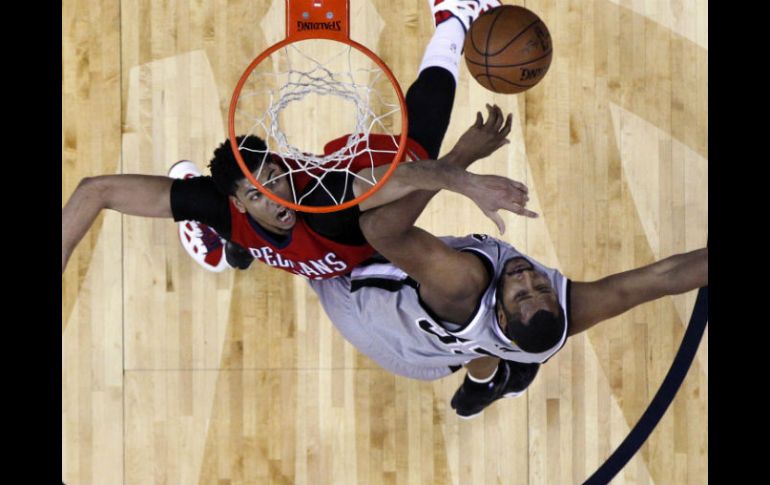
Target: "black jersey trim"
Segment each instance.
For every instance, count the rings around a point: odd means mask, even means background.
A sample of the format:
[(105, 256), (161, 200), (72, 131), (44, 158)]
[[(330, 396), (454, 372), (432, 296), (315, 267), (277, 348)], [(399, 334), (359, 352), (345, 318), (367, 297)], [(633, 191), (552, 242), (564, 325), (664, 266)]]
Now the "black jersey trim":
[(368, 266), (375, 264), (392, 264), (390, 261), (379, 253), (376, 253), (371, 256), (356, 266), (360, 268)]
[(544, 364), (559, 352), (566, 344), (569, 339), (569, 332), (571, 320), (571, 316), (570, 314), (571, 308), (570, 303), (571, 287), (572, 281), (565, 277), (566, 281), (565, 310), (564, 309), (566, 323), (565, 327), (565, 335), (561, 345), (545, 360), (541, 363)]
[(494, 282), (494, 265), (489, 256), (485, 253), (475, 248), (469, 247), (460, 249), (461, 252), (468, 252), (472, 253), (480, 259), (484, 265), (486, 271), (492, 282)]
[(354, 292), (364, 288), (377, 288), (391, 292), (399, 292), (404, 286), (408, 286), (417, 289), (418, 283), (410, 277), (408, 277), (402, 280), (397, 280), (386, 278), (378, 278), (375, 277), (371, 278), (351, 279), (350, 292)]
[(544, 363), (549, 359), (558, 353), (566, 344), (569, 339), (569, 332), (570, 320), (569, 316), (570, 306), (569, 304), (571, 287), (571, 281), (565, 277), (566, 282), (565, 311), (565, 321), (566, 319), (565, 332), (564, 337), (562, 343), (547, 360), (542, 363)]
[(420, 306), (428, 315), (433, 321), (445, 330), (450, 333), (455, 332), (446, 327), (446, 323), (453, 323), (451, 322), (444, 322), (427, 304), (422, 298), (419, 291), (419, 288), (416, 288), (417, 298), (418, 302)]
[(572, 318), (571, 315), (571, 291), (572, 281), (567, 277), (566, 282), (565, 315), (567, 322), (566, 327), (567, 337), (571, 333), (569, 332), (571, 325)]

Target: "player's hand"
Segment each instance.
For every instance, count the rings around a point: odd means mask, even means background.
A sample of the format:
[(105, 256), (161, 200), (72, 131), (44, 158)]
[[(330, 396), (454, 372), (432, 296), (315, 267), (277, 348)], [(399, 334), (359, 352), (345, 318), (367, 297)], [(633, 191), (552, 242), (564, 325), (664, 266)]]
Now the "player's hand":
[(463, 194), (473, 200), (486, 216), (490, 218), (497, 226), (502, 235), (505, 230), (505, 225), (498, 211), (502, 209), (527, 217), (534, 218), (538, 217), (537, 213), (525, 208), (529, 200), (528, 189), (524, 184), (505, 177), (494, 175), (480, 175), (467, 172), (468, 177), (464, 184)]
[(511, 130), (512, 122), (512, 113), (505, 116), (499, 106), (487, 104), (488, 116), (486, 123), (483, 119), (481, 112), (477, 112), (476, 121), (460, 138), (451, 152), (458, 157), (471, 162), (487, 157), (503, 146), (509, 143), (507, 137)]

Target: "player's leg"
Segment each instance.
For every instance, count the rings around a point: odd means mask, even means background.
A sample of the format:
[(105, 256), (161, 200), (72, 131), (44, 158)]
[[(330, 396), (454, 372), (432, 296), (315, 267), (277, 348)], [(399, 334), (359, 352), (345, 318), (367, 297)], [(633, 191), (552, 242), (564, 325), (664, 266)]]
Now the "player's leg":
[(469, 419), (481, 413), (487, 407), (498, 399), (515, 397), (521, 395), (534, 380), (541, 364), (535, 363), (523, 363), (508, 361), (490, 357), (481, 357), (466, 365), (467, 374), (463, 382), (452, 398), (451, 405), (461, 419)]
[(428, 0), (434, 19), (436, 29), (425, 50), (418, 73), (418, 78), (407, 90), (406, 98), (409, 120), (409, 137), (416, 141), (425, 148), (431, 158), (437, 158), (443, 138), (447, 130), (453, 105), (456, 86), (459, 76), (459, 66), (466, 33), (471, 23), (485, 10), (500, 5), (497, 0)]

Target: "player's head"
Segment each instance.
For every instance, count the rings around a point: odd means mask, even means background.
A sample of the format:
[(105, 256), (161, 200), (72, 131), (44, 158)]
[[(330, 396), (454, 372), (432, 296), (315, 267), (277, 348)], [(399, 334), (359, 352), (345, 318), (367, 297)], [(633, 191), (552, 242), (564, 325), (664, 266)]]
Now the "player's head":
[(498, 320), (504, 333), (519, 347), (526, 352), (537, 353), (547, 351), (558, 344), (564, 332), (565, 318), (556, 294), (547, 276), (535, 268), (526, 258), (517, 257), (507, 260), (497, 283), (497, 304), (496, 309)]
[[(257, 189), (244, 175), (232, 151), (229, 140), (225, 140), (215, 151), (209, 166), (213, 180), (220, 192), (229, 196), (235, 206), (240, 212), (248, 214), (265, 229), (276, 234), (287, 234), (296, 223), (296, 212), (274, 202)], [(259, 182), (279, 197), (288, 200), (291, 196), (291, 190), (287, 176), (278, 177), (286, 172), (269, 154), (263, 140), (255, 136), (239, 136), (236, 141), (243, 147), (240, 152), (246, 165)]]

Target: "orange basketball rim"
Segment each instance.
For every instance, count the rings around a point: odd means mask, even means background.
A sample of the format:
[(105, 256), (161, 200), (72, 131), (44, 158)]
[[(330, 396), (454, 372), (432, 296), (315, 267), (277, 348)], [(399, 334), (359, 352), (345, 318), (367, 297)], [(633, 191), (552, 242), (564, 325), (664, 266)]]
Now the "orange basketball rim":
[[(369, 49), (350, 38), (350, 9), (349, 0), (286, 0), (286, 38), (265, 50), (251, 62), (237, 83), (230, 103), (228, 115), (228, 129), (230, 144), (236, 159), (245, 176), (255, 187), (272, 200), (281, 205), (302, 212), (325, 213), (342, 210), (358, 204), (372, 195), (383, 186), (392, 175), (398, 164), (404, 157), (406, 150), (408, 126), (406, 103), (398, 81), (385, 63)], [(238, 143), (235, 122), (236, 110), (243, 86), (254, 69), (272, 54), (290, 44), (308, 39), (324, 39), (340, 42), (348, 45), (365, 55), (385, 73), (397, 96), (401, 114), (401, 132), (398, 142), (398, 149), (388, 170), (369, 190), (354, 199), (334, 205), (324, 206), (309, 206), (296, 203), (277, 196), (259, 182), (248, 168), (242, 157)]]

